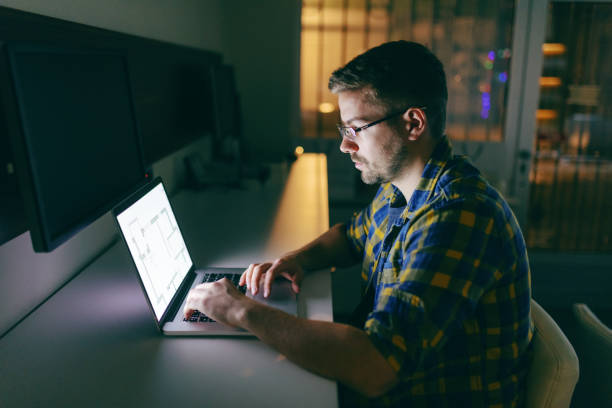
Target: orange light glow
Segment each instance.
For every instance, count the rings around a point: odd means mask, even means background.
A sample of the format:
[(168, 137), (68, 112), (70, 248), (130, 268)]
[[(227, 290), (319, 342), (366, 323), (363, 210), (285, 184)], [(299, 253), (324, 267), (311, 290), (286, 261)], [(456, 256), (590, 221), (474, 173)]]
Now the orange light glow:
[(330, 113), (335, 111), (335, 105), (331, 103), (327, 102), (324, 102), (320, 104), (318, 108), (320, 113)]
[(540, 86), (543, 87), (557, 87), (561, 86), (562, 83), (561, 78), (557, 77), (541, 77), (540, 80)]
[(297, 146), (294, 151), (296, 156), (299, 156), (303, 154), (304, 152), (304, 148), (301, 146)]
[(544, 55), (546, 56), (561, 55), (565, 53), (566, 51), (566, 47), (564, 44), (558, 43), (545, 43), (543, 44), (542, 45), (542, 50)]
[[(264, 253), (263, 259), (274, 259), (295, 248), (303, 246), (321, 234), (329, 228), (329, 218), (327, 172), (327, 163), (325, 154), (317, 153), (305, 153), (293, 164), (287, 178), (274, 221)], [(296, 217), (295, 214), (306, 214), (306, 217)]]
[(559, 116), (556, 110), (546, 109), (538, 109), (536, 112), (536, 119), (539, 120), (550, 120), (555, 119)]

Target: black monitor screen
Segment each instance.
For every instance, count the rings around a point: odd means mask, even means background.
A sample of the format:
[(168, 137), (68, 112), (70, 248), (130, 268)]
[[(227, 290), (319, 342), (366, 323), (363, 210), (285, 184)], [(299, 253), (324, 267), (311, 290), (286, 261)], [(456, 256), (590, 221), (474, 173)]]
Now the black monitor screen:
[(115, 53), (42, 49), (38, 47), (8, 46), (7, 52), (19, 123), (12, 131), (17, 134), (21, 160), (16, 157), (17, 172), (25, 189), (26, 207), (35, 251), (47, 251), (53, 249), (108, 210), (146, 178), (132, 100), (126, 57)]
[(228, 137), (237, 137), (238, 119), (236, 101), (237, 96), (233, 68), (228, 65), (215, 65), (212, 68), (214, 96), (217, 130), (217, 138), (222, 139)]

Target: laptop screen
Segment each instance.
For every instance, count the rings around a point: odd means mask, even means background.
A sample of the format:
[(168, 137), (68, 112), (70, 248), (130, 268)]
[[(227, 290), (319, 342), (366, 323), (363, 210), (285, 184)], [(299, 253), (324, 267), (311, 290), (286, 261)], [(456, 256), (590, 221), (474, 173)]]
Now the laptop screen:
[(164, 312), (192, 266), (192, 262), (186, 247), (162, 183), (161, 182), (116, 216), (119, 226), (127, 244), (157, 319), (160, 320)]

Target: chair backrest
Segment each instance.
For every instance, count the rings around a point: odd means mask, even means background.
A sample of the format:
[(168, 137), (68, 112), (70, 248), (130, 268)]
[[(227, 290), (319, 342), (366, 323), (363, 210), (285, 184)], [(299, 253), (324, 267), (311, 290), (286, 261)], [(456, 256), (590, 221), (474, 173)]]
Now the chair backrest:
[(612, 330), (602, 323), (586, 304), (573, 304), (573, 310), (578, 328), (575, 343), (576, 351), (580, 359), (580, 380), (577, 386), (573, 401), (577, 406), (608, 407), (612, 405)]
[(532, 359), (527, 378), (527, 387), (526, 404), (527, 408), (565, 408), (570, 406), (573, 391), (578, 379), (579, 371), (578, 358), (571, 344), (560, 328), (546, 311), (532, 299), (531, 304), (531, 314), (535, 327), (535, 332), (532, 341)]

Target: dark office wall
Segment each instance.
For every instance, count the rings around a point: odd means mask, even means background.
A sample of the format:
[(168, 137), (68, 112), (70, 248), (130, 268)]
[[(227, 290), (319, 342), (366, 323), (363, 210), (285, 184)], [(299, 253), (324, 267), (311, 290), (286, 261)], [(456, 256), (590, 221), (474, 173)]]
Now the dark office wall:
[(250, 157), (257, 160), (280, 161), (285, 154), (293, 150), (293, 145), (300, 132), (299, 91), (301, 8), (301, 0), (260, 0), (255, 2), (247, 0), (231, 0), (223, 10), (226, 22), (226, 41), (228, 41), (228, 53), (224, 54), (225, 59), (235, 67), (237, 87), (241, 97), (244, 122), (244, 134), (247, 151)]
[(235, 66), (238, 90), (241, 95), (247, 153), (254, 160), (279, 160), (292, 146), (299, 133), (299, 60), (301, 0), (182, 0), (178, 2), (159, 0), (108, 0), (104, 1), (88, 0), (75, 1), (67, 0), (0, 0), (1, 5), (112, 30), (218, 52), (223, 55), (224, 61)]
[[(225, 61), (235, 66), (238, 90), (241, 95), (244, 120), (244, 134), (248, 154), (252, 160), (279, 160), (292, 146), (299, 132), (299, 51), (301, 2), (297, 0), (276, 1), (263, 0), (253, 3), (246, 0), (183, 0), (179, 3), (162, 0), (82, 0), (77, 2), (70, 0), (1, 0), (0, 5), (38, 14), (119, 32), (220, 53)], [(27, 232), (0, 246), (0, 335), (52, 293), (103, 250), (115, 238), (115, 228), (110, 218), (106, 215), (51, 254), (34, 254)], [(202, 147), (189, 146), (154, 164), (157, 172), (173, 183), (179, 180), (181, 157), (186, 151)]]
[(0, 0), (0, 6), (100, 28), (186, 46), (223, 53), (227, 47), (222, 31), (224, 24), (221, 12), (224, 3), (230, 3), (223, 0), (181, 0), (178, 7), (175, 2), (160, 0), (109, 0), (105, 1), (89, 0), (52, 0)]
[[(211, 65), (220, 63), (221, 57), (220, 53), (145, 38), (44, 16), (12, 9), (0, 7), (0, 41), (8, 43), (18, 42), (39, 43), (59, 48), (106, 49), (118, 51), (127, 55), (136, 116), (142, 138), (144, 159), (148, 166), (200, 138), (211, 134), (214, 130), (214, 116), (211, 79), (209, 73)], [(0, 157), (0, 180), (2, 184), (0, 191), (0, 245), (25, 230), (22, 212), (18, 211), (20, 206), (19, 195), (15, 187), (15, 173), (11, 174), (10, 142), (7, 138), (7, 130), (3, 124), (4, 107), (0, 107), (0, 144), (3, 148)], [(20, 169), (14, 165), (17, 174)]]
[[(181, 45), (220, 52), (226, 51), (221, 32), (221, 22), (223, 17), (220, 12), (221, 1), (184, 0), (179, 7), (163, 0), (108, 1), (86, 0), (75, 2), (68, 0), (31, 0), (24, 7), (22, 1), (3, 1), (0, 5), (14, 7), (26, 11), (114, 31), (152, 38)], [(28, 232), (0, 245), (0, 336), (16, 322), (29, 312), (99, 254), (117, 235), (111, 218), (107, 214), (50, 254), (37, 254), (33, 252)], [(69, 32), (65, 24), (51, 24), (50, 39), (64, 38), (72, 44), (87, 46), (87, 41)], [(25, 39), (35, 40), (35, 29), (26, 32)], [(1, 181), (12, 180), (3, 167)], [(3, 183), (3, 189), (13, 191), (15, 186)], [(2, 24), (0, 31), (5, 33), (12, 27)], [(171, 173), (173, 165), (160, 166)], [(172, 157), (167, 157), (160, 162), (167, 163), (172, 161)], [(160, 126), (151, 125), (151, 130), (156, 132)], [(32, 16), (32, 21), (40, 21), (39, 16)], [(117, 41), (115, 45), (121, 49), (122, 41)], [(169, 173), (167, 179), (173, 179), (173, 175)], [(7, 148), (3, 142), (1, 149)], [(172, 129), (166, 128), (170, 134)], [(7, 155), (4, 149), (2, 155)], [(170, 92), (173, 88), (168, 86)]]

